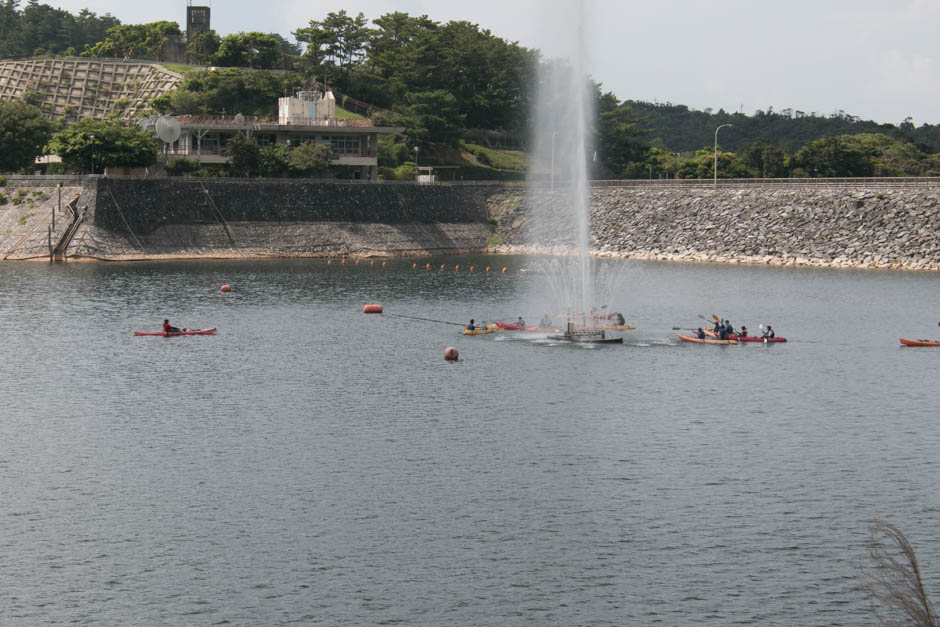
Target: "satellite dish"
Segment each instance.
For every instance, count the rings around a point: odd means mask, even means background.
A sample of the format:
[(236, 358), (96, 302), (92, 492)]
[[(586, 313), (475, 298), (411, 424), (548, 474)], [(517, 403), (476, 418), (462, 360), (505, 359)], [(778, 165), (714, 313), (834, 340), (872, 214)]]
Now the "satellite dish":
[(145, 131), (154, 132), (155, 130), (155, 125), (157, 118), (154, 116), (149, 116), (142, 119), (138, 122), (139, 127)]
[(234, 116), (234, 121), (237, 126), (243, 126), (245, 122), (245, 116), (240, 113), (239, 113)]
[(177, 120), (169, 116), (162, 116), (155, 122), (155, 130), (158, 137), (166, 143), (172, 143), (179, 139), (181, 131), (180, 126)]

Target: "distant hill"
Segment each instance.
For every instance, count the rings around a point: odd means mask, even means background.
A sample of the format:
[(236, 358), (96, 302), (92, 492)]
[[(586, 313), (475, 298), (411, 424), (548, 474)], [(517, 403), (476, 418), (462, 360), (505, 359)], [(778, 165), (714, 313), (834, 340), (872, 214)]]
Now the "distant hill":
[[(795, 152), (811, 141), (827, 136), (849, 135), (864, 133), (881, 133), (898, 138), (905, 134), (894, 125), (860, 120), (856, 117), (842, 113), (827, 117), (811, 115), (787, 109), (779, 112), (759, 111), (753, 115), (734, 113), (693, 110), (684, 105), (662, 104), (629, 100), (623, 104), (630, 107), (639, 122), (638, 126), (646, 132), (644, 142), (650, 143), (659, 138), (669, 150), (677, 152), (693, 151), (714, 145), (715, 129), (722, 124), (733, 124), (733, 128), (722, 129), (719, 135), (719, 144), (724, 150), (739, 152), (748, 144), (759, 139), (778, 145), (788, 152)], [(923, 133), (924, 139), (917, 137), (917, 129), (912, 131), (916, 140), (926, 142), (936, 153), (940, 148), (940, 133)], [(936, 131), (936, 127), (930, 127), (930, 131)]]

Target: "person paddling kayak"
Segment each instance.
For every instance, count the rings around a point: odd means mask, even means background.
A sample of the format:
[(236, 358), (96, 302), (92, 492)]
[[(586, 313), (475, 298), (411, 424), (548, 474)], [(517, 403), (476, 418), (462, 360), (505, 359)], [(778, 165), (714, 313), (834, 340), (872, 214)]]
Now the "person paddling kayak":
[(173, 326), (169, 323), (168, 319), (164, 319), (163, 328), (164, 332), (169, 333), (176, 333), (180, 332), (180, 329)]
[(766, 331), (762, 334), (762, 338), (771, 339), (775, 337), (775, 333), (771, 325), (768, 325)]

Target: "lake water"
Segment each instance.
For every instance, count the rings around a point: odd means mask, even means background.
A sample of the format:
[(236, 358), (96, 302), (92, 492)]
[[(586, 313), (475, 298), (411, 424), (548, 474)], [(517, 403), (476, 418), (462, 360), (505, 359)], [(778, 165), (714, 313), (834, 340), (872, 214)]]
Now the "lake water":
[[(0, 623), (432, 625), (854, 625), (875, 623), (869, 601), (859, 589), (868, 562), (865, 544), (871, 519), (886, 519), (905, 532), (917, 551), (929, 594), (940, 603), (940, 427), (937, 397), (940, 349), (900, 348), (898, 337), (940, 337), (940, 275), (929, 274), (610, 261), (608, 270), (624, 279), (608, 305), (638, 326), (621, 345), (588, 348), (563, 345), (510, 332), (465, 338), (451, 322), (538, 319), (551, 305), (529, 295), (543, 293), (544, 276), (517, 272), (538, 262), (521, 256), (431, 259), (433, 271), (412, 270), (412, 260), (393, 260), (385, 270), (316, 260), (121, 264), (0, 263), (0, 312), (6, 328), (0, 374)], [(753, 330), (770, 322), (788, 344), (723, 347), (679, 343), (672, 326), (693, 327), (714, 313)], [(218, 327), (216, 337), (133, 337), (134, 330), (157, 330), (166, 316), (179, 327)], [(386, 315), (362, 315), (365, 303), (382, 303)], [(458, 347), (460, 362), (443, 361), (446, 346)], [(508, 272), (479, 272), (487, 264)]]

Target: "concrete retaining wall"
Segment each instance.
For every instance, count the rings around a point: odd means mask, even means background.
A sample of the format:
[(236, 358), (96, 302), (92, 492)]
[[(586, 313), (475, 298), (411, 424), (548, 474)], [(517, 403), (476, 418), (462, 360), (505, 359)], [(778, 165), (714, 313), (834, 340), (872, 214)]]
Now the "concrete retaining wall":
[(429, 186), (279, 181), (128, 180), (103, 178), (95, 181), (91, 218), (79, 231), (68, 254), (103, 259), (187, 257), (318, 256), (406, 256), (479, 252), (485, 250), (490, 232), (486, 202), (493, 186)]

